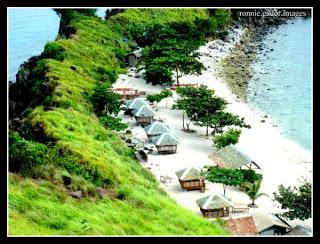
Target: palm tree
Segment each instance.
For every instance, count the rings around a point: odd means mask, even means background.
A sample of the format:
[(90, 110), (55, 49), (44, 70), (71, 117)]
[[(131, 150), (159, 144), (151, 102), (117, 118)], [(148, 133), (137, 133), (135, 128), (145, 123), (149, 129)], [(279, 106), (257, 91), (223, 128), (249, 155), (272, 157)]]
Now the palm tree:
[(249, 182), (244, 184), (245, 192), (249, 197), (252, 201), (252, 203), (247, 205), (250, 207), (251, 207), (255, 208), (259, 206), (255, 205), (255, 200), (260, 197), (263, 196), (268, 196), (267, 194), (263, 193), (259, 193), (259, 192), (261, 185), (262, 179), (259, 179), (252, 183)]

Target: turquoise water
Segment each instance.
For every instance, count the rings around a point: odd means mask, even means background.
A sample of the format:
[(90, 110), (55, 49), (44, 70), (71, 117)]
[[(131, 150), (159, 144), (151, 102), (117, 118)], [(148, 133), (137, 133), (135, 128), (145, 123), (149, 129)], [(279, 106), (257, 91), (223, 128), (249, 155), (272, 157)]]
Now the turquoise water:
[(267, 35), (264, 42), (268, 48), (274, 50), (267, 53), (266, 56), (259, 55), (260, 61), (254, 64), (254, 70), (257, 72), (249, 83), (249, 87), (250, 93), (248, 99), (249, 106), (263, 115), (267, 115), (271, 123), (279, 129), (283, 136), (297, 143), (307, 150), (311, 150), (311, 132), (312, 128), (311, 111), (312, 104), (311, 89), (312, 84), (311, 77), (312, 73), (311, 68), (311, 18), (305, 19), (299, 18), (282, 25), (272, 33)]
[[(20, 65), (31, 57), (37, 55), (41, 54), (46, 43), (46, 42), (55, 40), (58, 32), (60, 18), (51, 8), (8, 8), (9, 32), (9, 80), (15, 81), (15, 77)], [(104, 18), (105, 16), (105, 12), (107, 8), (98, 8), (97, 12), (97, 16)]]
[(9, 39), (9, 80), (15, 81), (15, 76), (21, 64), (26, 61), (32, 56), (41, 54), (46, 43), (55, 39), (57, 35), (59, 26), (59, 17), (53, 10), (46, 8), (12, 8), (8, 9)]

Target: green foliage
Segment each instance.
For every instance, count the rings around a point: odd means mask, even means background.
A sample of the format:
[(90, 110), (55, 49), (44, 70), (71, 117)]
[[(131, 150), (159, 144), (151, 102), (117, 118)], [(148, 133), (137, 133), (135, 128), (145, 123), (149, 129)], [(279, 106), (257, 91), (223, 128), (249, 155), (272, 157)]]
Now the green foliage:
[(99, 118), (102, 124), (107, 128), (112, 129), (110, 130), (120, 131), (124, 130), (128, 128), (128, 124), (127, 123), (123, 123), (121, 118), (114, 117), (109, 115), (104, 115)]
[[(97, 80), (103, 82), (114, 83), (116, 80), (118, 76), (117, 72), (112, 68), (110, 67), (98, 67), (97, 69), (97, 73), (98, 75)], [(117, 56), (118, 57), (122, 59), (124, 58), (122, 57), (120, 57), (118, 53)], [(120, 52), (121, 49), (117, 49), (119, 50), (117, 51)]]
[(99, 116), (104, 115), (113, 115), (111, 114), (117, 115), (120, 111), (119, 95), (113, 92), (110, 88), (110, 84), (108, 83), (98, 83), (94, 90), (92, 95), (90, 99), (94, 107), (94, 109), (95, 113)]
[(290, 220), (298, 219), (303, 220), (311, 218), (311, 203), (312, 189), (311, 182), (304, 180), (304, 182), (298, 186), (289, 187), (285, 187), (281, 184), (278, 188), (278, 192), (273, 193), (275, 202), (276, 201), (281, 204), (281, 208), (286, 211), (280, 215)]
[(147, 95), (146, 99), (150, 102), (155, 102), (159, 103), (163, 98), (160, 94), (151, 94)]
[(254, 170), (250, 169), (241, 169), (242, 175), (243, 173), (244, 182), (254, 183), (255, 181), (262, 180), (262, 175), (255, 172)]
[(245, 182), (244, 185), (245, 192), (249, 197), (252, 201), (251, 205), (248, 206), (255, 206), (255, 200), (262, 196), (268, 196), (267, 194), (263, 193), (259, 193), (261, 186), (262, 179), (259, 179), (253, 182), (254, 183), (249, 182)]
[(168, 89), (164, 89), (160, 92), (160, 96), (164, 98), (172, 97), (173, 95), (172, 91)]
[(187, 115), (190, 120), (195, 124), (201, 126), (206, 126), (206, 134), (208, 137), (208, 128), (214, 128), (213, 133), (221, 132), (224, 127), (233, 125), (234, 126), (245, 127), (249, 128), (250, 126), (245, 124), (243, 118), (240, 119), (239, 116), (223, 111), (226, 109), (227, 101), (220, 97), (214, 95), (214, 90), (208, 89), (208, 87), (204, 85), (200, 85), (199, 87), (177, 87), (177, 93), (180, 97), (175, 102), (174, 108), (182, 109)]
[(63, 47), (62, 47), (55, 42), (50, 42), (45, 45), (44, 50), (41, 55), (42, 58), (47, 59), (49, 58), (58, 60), (59, 61), (63, 61), (65, 57), (65, 55)]
[(232, 144), (236, 144), (238, 142), (241, 132), (241, 130), (240, 129), (236, 129), (230, 128), (230, 129), (225, 132), (226, 133), (215, 135), (213, 138), (213, 142), (215, 147), (219, 149)]
[(225, 191), (227, 186), (237, 186), (241, 185), (244, 181), (244, 178), (242, 173), (240, 169), (231, 169), (215, 167), (211, 167), (203, 170), (202, 173), (208, 180), (209, 181), (215, 183), (222, 183), (223, 185), (224, 194), (225, 196)]

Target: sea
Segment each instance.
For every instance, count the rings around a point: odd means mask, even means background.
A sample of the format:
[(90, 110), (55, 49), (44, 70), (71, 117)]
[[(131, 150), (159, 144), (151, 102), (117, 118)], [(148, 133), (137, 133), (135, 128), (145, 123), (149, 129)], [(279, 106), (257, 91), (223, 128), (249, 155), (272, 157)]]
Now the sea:
[[(311, 39), (311, 18), (306, 19), (298, 18), (279, 26), (276, 30), (265, 37), (264, 43), (266, 47), (274, 50), (262, 55), (258, 55), (259, 59), (253, 66), (255, 73), (249, 83), (249, 88), (248, 103), (251, 108), (263, 116), (267, 114), (267, 118), (278, 129), (283, 136), (299, 145), (306, 150), (311, 151), (312, 143), (312, 100)], [(9, 80), (14, 81), (17, 72), (20, 65), (34, 55), (39, 55), (43, 50), (44, 46), (48, 41), (52, 41), (56, 38), (59, 26), (59, 17), (52, 9), (46, 8), (8, 8), (9, 30), (9, 70), (8, 74)], [(98, 8), (97, 15), (102, 18), (105, 16), (106, 8)]]

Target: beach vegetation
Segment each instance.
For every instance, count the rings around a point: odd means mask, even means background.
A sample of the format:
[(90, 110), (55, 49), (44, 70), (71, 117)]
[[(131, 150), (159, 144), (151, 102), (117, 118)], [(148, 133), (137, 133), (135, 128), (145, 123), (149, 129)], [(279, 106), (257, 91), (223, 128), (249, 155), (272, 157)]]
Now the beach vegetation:
[[(161, 100), (166, 99), (166, 101), (168, 97), (172, 97), (173, 95), (172, 91), (171, 91), (168, 89), (163, 89), (160, 93), (156, 94), (151, 94), (147, 95), (146, 99), (150, 102), (152, 103), (154, 102), (159, 103)], [(166, 103), (166, 108), (167, 106), (167, 101)]]
[(292, 186), (286, 187), (281, 184), (278, 188), (278, 192), (273, 192), (274, 200), (280, 203), (281, 207), (285, 212), (281, 213), (280, 215), (290, 220), (298, 219), (303, 220), (311, 218), (312, 209), (311, 208), (312, 186), (310, 181), (305, 180), (298, 186)]
[(44, 59), (48, 58), (55, 59), (59, 61), (63, 61), (65, 57), (64, 50), (63, 48), (56, 43), (54, 42), (50, 42), (45, 45), (44, 50), (41, 55)]
[(247, 205), (250, 207), (257, 207), (256, 203), (255, 205), (255, 200), (263, 196), (269, 196), (265, 193), (261, 193), (260, 191), (262, 179), (258, 179), (253, 182), (248, 182), (248, 181), (243, 184), (244, 186), (244, 191), (249, 197), (252, 201), (252, 203)]
[(219, 149), (229, 145), (233, 144), (233, 145), (237, 143), (239, 139), (241, 132), (241, 130), (239, 129), (235, 129), (231, 128), (222, 134), (217, 134), (213, 137), (213, 141), (214, 147), (218, 148)]

